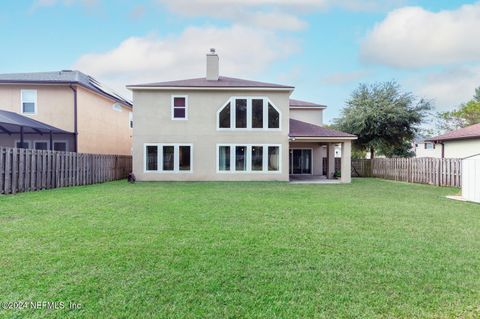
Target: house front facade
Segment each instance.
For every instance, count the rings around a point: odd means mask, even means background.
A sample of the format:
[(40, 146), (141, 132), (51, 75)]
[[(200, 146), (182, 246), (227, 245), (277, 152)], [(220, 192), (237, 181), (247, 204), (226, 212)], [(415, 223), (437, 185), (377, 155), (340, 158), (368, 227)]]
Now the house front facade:
[[(219, 57), (212, 51), (207, 57), (207, 75), (203, 78), (127, 86), (133, 91), (135, 126), (133, 132), (133, 172), (139, 181), (287, 181), (293, 176), (324, 176), (332, 178), (335, 172), (334, 161), (336, 143), (342, 145), (342, 171), (347, 173), (342, 175), (342, 182), (350, 182), (350, 164), (351, 142), (356, 136), (322, 127), (324, 106), (290, 99), (294, 87), (219, 76)], [(324, 161), (329, 166), (324, 175)]]
[[(131, 102), (106, 87), (91, 77), (78, 71), (65, 70), (56, 72), (0, 74), (0, 112), (4, 121), (0, 120), (0, 146), (48, 150), (66, 151), (86, 153), (131, 155), (133, 115)], [(51, 131), (45, 130), (39, 128), (51, 126)]]

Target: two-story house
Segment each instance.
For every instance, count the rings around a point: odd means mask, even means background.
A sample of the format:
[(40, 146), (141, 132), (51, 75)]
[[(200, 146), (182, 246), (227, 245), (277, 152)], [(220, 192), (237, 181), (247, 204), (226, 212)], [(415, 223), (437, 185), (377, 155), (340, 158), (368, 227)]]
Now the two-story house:
[(326, 107), (322, 105), (289, 99), (295, 87), (219, 76), (219, 56), (212, 50), (207, 56), (207, 76), (203, 78), (126, 86), (133, 91), (133, 98), (135, 125), (133, 135), (133, 172), (139, 181), (192, 181), (269, 180), (288, 181), (291, 176), (323, 176), (323, 158), (327, 158), (327, 178), (333, 178), (334, 170), (335, 145), (342, 144), (341, 182), (350, 182), (351, 141), (357, 138), (353, 135), (336, 131), (323, 127), (323, 112)]
[(65, 70), (56, 72), (0, 74), (0, 146), (101, 154), (108, 154), (131, 155), (133, 115), (131, 102), (106, 87), (90, 76), (78, 71)]

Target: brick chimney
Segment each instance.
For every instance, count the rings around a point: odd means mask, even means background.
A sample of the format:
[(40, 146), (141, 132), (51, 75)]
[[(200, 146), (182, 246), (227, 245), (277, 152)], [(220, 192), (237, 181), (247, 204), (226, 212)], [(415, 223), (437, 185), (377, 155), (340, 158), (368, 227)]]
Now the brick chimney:
[(207, 62), (206, 79), (209, 80), (214, 81), (218, 81), (219, 77), (219, 58), (214, 48), (213, 47), (207, 55)]

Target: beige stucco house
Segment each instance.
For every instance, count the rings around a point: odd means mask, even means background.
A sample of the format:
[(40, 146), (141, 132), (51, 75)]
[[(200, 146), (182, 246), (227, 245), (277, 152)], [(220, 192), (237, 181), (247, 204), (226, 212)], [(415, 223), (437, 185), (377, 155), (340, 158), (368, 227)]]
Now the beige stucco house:
[[(85, 153), (131, 155), (133, 115), (131, 102), (106, 87), (91, 77), (78, 71), (66, 70), (55, 72), (0, 74), (0, 111), (4, 114), (0, 119), (0, 146), (79, 152)], [(28, 127), (32, 120), (40, 122), (39, 127)], [(46, 130), (41, 130), (42, 125), (54, 127), (50, 133)]]
[(480, 154), (480, 123), (449, 132), (435, 137), (430, 138), (425, 142), (433, 143), (434, 147), (436, 151), (432, 157), (443, 158), (465, 158)]
[[(133, 91), (133, 98), (135, 125), (133, 135), (133, 171), (138, 181), (286, 181), (291, 178), (314, 177), (334, 177), (335, 145), (340, 144), (342, 148), (341, 171), (341, 181), (347, 183), (351, 181), (351, 142), (356, 136), (323, 127), (323, 113), (326, 106), (290, 99), (295, 87), (219, 76), (219, 56), (213, 51), (207, 55), (207, 75), (203, 78), (126, 86)], [(328, 158), (325, 168), (323, 164), (323, 158)]]

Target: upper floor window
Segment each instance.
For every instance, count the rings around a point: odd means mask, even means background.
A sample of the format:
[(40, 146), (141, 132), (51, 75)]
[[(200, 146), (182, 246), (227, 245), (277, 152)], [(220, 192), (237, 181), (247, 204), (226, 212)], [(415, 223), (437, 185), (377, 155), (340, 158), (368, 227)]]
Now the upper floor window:
[(172, 116), (172, 120), (187, 120), (188, 118), (188, 97), (186, 96), (172, 96), (171, 107)]
[(262, 130), (269, 129), (280, 129), (280, 112), (267, 97), (233, 97), (218, 111), (217, 118), (217, 129), (258, 129)]
[(37, 112), (37, 90), (21, 90), (21, 108), (22, 114), (36, 114)]
[(121, 107), (120, 103), (114, 103), (112, 106), (112, 108), (113, 110), (118, 112), (122, 112), (122, 105)]
[(424, 148), (429, 150), (434, 149), (435, 149), (435, 145), (432, 143), (425, 143), (424, 146)]

